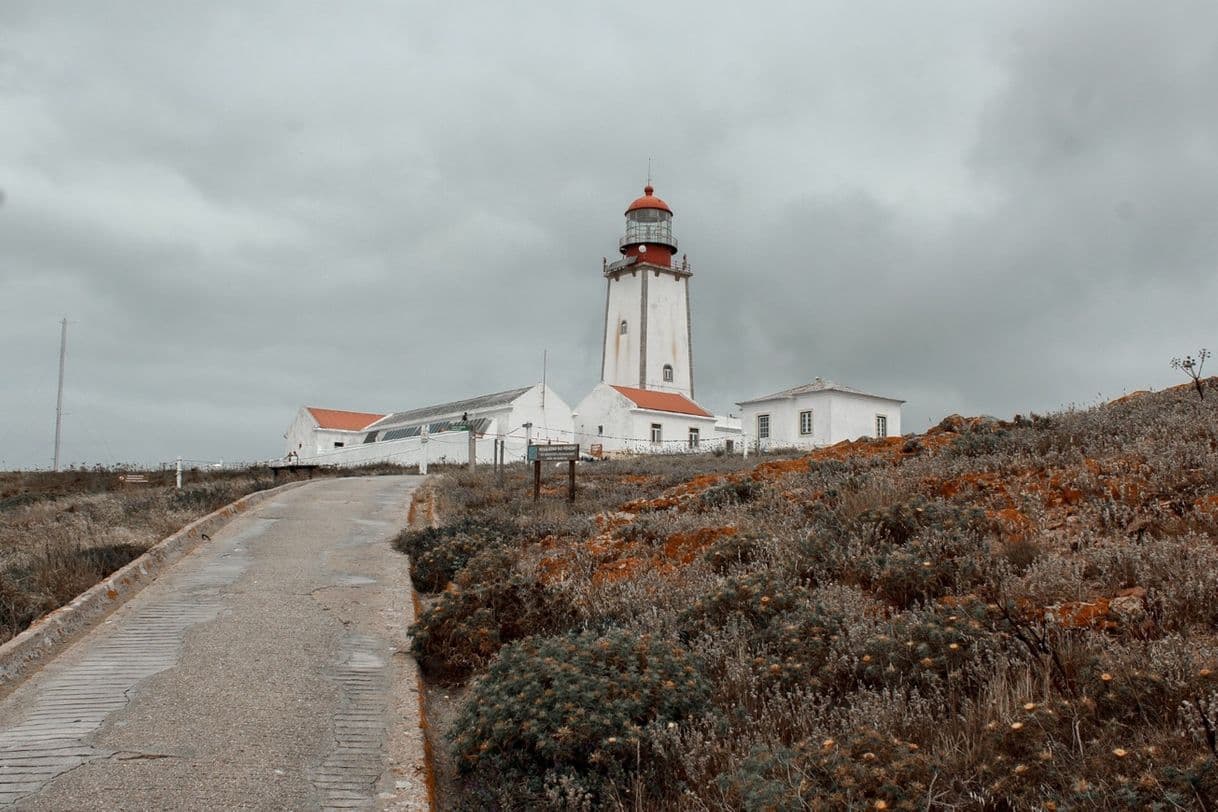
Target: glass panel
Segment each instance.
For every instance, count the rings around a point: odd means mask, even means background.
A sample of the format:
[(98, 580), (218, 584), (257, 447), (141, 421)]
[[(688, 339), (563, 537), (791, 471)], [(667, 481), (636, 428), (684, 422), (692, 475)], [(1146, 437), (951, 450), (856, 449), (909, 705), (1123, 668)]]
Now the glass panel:
[(670, 222), (672, 217), (671, 213), (660, 209), (655, 209), (648, 208), (633, 210), (626, 215), (628, 221), (639, 223), (649, 223)]

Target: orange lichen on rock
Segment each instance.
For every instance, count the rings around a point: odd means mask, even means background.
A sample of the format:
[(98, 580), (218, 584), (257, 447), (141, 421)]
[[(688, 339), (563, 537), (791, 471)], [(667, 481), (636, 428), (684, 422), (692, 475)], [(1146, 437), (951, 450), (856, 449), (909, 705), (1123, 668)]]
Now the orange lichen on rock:
[(996, 523), (1001, 530), (1004, 538), (1009, 541), (1021, 541), (1027, 538), (1029, 532), (1032, 528), (1032, 521), (1020, 511), (1014, 508), (1006, 508), (999, 510), (986, 512), (987, 517)]
[(673, 488), (671, 492), (675, 495), (689, 495), (701, 493), (714, 486), (733, 479), (725, 475), (714, 474), (698, 475), (692, 479)]
[(679, 507), (682, 501), (680, 498), (673, 496), (665, 496), (652, 499), (641, 499), (628, 502), (622, 505), (622, 509), (629, 512), (636, 513), (666, 510)]
[(1214, 515), (1218, 515), (1218, 494), (1211, 494), (1197, 499), (1194, 503), (1194, 507), (1201, 512)]
[(595, 584), (628, 580), (636, 576), (647, 561), (642, 558), (623, 558), (600, 565), (592, 576), (592, 582)]
[(1151, 394), (1149, 390), (1136, 390), (1127, 394), (1109, 401), (1110, 404), (1120, 404), (1128, 402), (1146, 395)]
[(595, 523), (602, 532), (610, 531), (630, 523), (634, 518), (634, 514), (622, 511), (611, 513), (598, 513), (594, 518)]
[(1108, 598), (1102, 597), (1090, 602), (1067, 602), (1044, 608), (1044, 619), (1055, 623), (1065, 628), (1107, 627), (1110, 623), (1108, 616), (1110, 602)]
[(667, 538), (663, 547), (664, 556), (668, 561), (683, 564), (689, 564), (703, 551), (713, 543), (723, 537), (735, 535), (737, 531), (733, 525), (722, 527), (705, 527), (692, 531), (674, 533)]

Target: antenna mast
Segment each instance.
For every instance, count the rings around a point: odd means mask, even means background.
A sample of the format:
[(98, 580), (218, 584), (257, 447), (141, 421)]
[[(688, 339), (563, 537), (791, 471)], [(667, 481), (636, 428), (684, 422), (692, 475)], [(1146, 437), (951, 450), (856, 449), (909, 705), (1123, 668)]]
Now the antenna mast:
[(53, 470), (58, 473), (61, 469), (60, 462), (61, 433), (63, 410), (63, 397), (67, 331), (68, 321), (66, 317), (61, 321), (61, 342), (59, 359), (58, 386), (54, 443)]
[(548, 360), (548, 349), (543, 349), (543, 377), (542, 382), (541, 405), (544, 413), (546, 392), (546, 384)]

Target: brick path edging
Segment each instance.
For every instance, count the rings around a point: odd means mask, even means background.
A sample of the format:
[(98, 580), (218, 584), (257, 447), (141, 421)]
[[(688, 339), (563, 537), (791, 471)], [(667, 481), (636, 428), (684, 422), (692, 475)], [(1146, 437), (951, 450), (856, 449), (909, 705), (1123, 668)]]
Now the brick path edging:
[(154, 545), (141, 555), (76, 597), (69, 603), (36, 620), (30, 627), (0, 646), (0, 693), (6, 693), (42, 661), (57, 654), (66, 642), (96, 623), (139, 591), (156, 577), (158, 573), (194, 549), (206, 534), (213, 532), (232, 518), (273, 496), (307, 483), (299, 481), (249, 494), (191, 523)]

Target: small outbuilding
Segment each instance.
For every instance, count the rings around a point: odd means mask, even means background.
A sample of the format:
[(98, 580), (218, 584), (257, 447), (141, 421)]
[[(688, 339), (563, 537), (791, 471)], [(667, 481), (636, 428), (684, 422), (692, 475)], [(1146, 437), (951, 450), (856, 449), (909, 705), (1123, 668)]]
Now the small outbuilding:
[(901, 434), (901, 408), (903, 400), (869, 393), (817, 377), (813, 382), (764, 396), (739, 402), (743, 428), (753, 446), (763, 450), (773, 448), (814, 448), (863, 437), (885, 437)]
[(672, 453), (710, 449), (717, 440), (715, 416), (681, 393), (600, 383), (578, 404), (574, 418), (576, 440), (586, 451), (599, 447), (601, 452)]
[(285, 457), (301, 460), (311, 459), (321, 454), (363, 443), (365, 428), (382, 418), (385, 414), (321, 408), (305, 406), (300, 408), (285, 434)]

